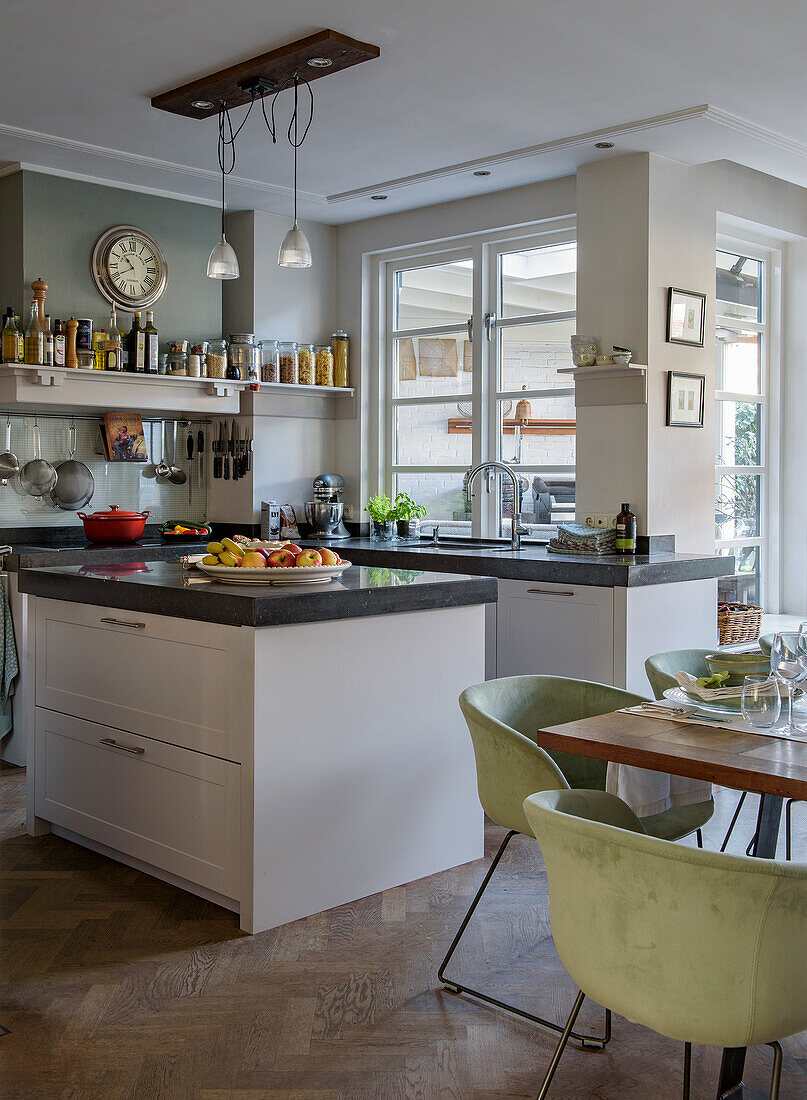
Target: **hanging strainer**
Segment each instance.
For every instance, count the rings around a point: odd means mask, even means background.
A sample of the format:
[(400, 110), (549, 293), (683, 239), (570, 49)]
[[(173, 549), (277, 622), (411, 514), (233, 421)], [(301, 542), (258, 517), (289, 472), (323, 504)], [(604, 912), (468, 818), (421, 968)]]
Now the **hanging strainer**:
[(33, 432), (34, 442), (34, 458), (26, 463), (20, 470), (19, 478), (21, 487), (28, 495), (39, 498), (45, 496), (56, 486), (57, 474), (53, 465), (41, 457), (41, 443), (40, 432), (37, 421), (35, 420)]

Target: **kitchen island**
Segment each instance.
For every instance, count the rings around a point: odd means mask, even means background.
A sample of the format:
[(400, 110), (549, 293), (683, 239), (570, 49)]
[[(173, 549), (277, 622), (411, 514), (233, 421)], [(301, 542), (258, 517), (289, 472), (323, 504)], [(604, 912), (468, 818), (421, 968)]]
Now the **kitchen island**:
[(482, 815), (476, 794), (473, 752), (456, 702), (461, 689), (484, 678), (485, 606), (496, 599), (496, 580), (412, 570), (355, 567), (325, 586), (231, 586), (208, 580), (173, 563), (145, 561), (105, 576), (76, 565), (20, 569), (18, 590), (26, 595), (24, 716), (33, 734), (28, 739), (29, 797), (28, 830), (35, 835), (51, 831), (239, 912), (243, 930), (258, 932), (477, 858), (482, 855)]

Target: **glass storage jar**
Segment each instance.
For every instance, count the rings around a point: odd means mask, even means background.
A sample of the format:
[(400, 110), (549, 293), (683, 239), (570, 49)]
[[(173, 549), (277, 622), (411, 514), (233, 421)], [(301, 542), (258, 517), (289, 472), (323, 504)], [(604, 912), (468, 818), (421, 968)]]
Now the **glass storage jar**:
[(279, 349), (280, 381), (285, 384), (299, 384), (299, 377), (298, 346), (296, 342), (280, 342)]
[(183, 377), (188, 375), (188, 354), (184, 351), (175, 351), (168, 351), (167, 364), (167, 374), (173, 376), (178, 376)]
[(244, 381), (259, 381), (260, 375), (260, 350), (252, 333), (236, 333), (230, 335), (228, 350), (228, 370), (227, 377)]
[(319, 345), (315, 347), (315, 384), (318, 386), (334, 386), (334, 362), (333, 353), (330, 345)]
[(342, 329), (332, 334), (331, 343), (334, 360), (334, 386), (339, 387), (349, 387), (348, 356), (349, 336)]
[(300, 385), (313, 385), (315, 380), (315, 369), (314, 344), (300, 344), (298, 350), (299, 376)]
[(206, 356), (207, 377), (217, 379), (224, 379), (226, 376), (227, 362), (227, 342), (223, 339), (209, 341)]
[(261, 351), (261, 382), (276, 383), (280, 381), (280, 371), (278, 342), (275, 340), (263, 340), (260, 345)]

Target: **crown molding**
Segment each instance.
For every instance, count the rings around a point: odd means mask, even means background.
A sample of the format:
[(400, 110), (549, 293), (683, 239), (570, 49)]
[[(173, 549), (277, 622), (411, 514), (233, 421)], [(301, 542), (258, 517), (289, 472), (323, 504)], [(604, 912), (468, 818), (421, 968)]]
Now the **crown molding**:
[(707, 119), (719, 125), (777, 149), (789, 155), (807, 159), (807, 145), (789, 138), (775, 131), (757, 125), (747, 120), (716, 107), (708, 106), (705, 113)]
[[(165, 172), (219, 186), (221, 177), (219, 171), (188, 166), (144, 155), (124, 151), (0, 123), (0, 135), (11, 138), (90, 157), (96, 157), (106, 161), (147, 169), (151, 172)], [(228, 186), (240, 186), (266, 193), (286, 202), (293, 196), (293, 188), (271, 184), (266, 181), (228, 175)], [(135, 190), (148, 191), (148, 187), (137, 185), (125, 185), (102, 174), (90, 173), (76, 173), (23, 162), (29, 170), (36, 170), (72, 178), (89, 179), (111, 186), (125, 186)], [(316, 204), (326, 204), (326, 196), (298, 190), (298, 200)], [(155, 193), (167, 193), (175, 197), (193, 201), (192, 196), (156, 189)]]
[(327, 196), (327, 202), (331, 204), (369, 196), (374, 193), (405, 188), (416, 184), (463, 174), (478, 168), (487, 168), (564, 150), (634, 132), (706, 117), (710, 108), (704, 104), (663, 115), (642, 119), (510, 151), (487, 157), (483, 157), (396, 179), (376, 183), (372, 185)]

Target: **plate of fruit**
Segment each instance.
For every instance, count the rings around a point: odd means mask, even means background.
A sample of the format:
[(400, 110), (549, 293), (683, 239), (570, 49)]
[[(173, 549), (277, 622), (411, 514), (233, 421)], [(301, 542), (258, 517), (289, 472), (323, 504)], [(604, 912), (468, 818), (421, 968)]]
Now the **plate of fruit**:
[(207, 556), (197, 563), (197, 568), (210, 577), (227, 583), (248, 584), (300, 584), (327, 583), (342, 574), (352, 563), (344, 560), (331, 548), (304, 549), (293, 543), (271, 546), (225, 538), (218, 542), (207, 543)]

